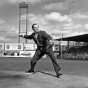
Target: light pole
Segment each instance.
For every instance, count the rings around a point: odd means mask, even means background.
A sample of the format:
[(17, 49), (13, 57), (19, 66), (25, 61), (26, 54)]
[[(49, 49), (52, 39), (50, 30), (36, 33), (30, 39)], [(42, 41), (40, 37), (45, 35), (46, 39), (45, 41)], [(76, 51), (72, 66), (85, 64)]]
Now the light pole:
[[(27, 36), (28, 23), (28, 8), (29, 8), (28, 4), (27, 4), (24, 2), (23, 2), (19, 4), (19, 35), (21, 32), (21, 23), (24, 22), (25, 22), (26, 26), (26, 32), (25, 32)], [(22, 9), (26, 9), (26, 19), (24, 20), (21, 19), (21, 15)], [(20, 38), (19, 36), (18, 43), (20, 43)], [(27, 44), (27, 40), (26, 38), (26, 42)]]
[(61, 45), (60, 43), (61, 47), (61, 60), (62, 58), (63, 53), (62, 46), (62, 42), (63, 34), (61, 32)]

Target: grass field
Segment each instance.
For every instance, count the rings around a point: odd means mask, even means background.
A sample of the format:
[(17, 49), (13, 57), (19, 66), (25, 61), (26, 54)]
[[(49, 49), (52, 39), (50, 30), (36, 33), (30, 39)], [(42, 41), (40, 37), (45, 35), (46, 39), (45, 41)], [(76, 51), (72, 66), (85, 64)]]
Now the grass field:
[[(61, 71), (63, 74), (76, 75), (88, 76), (88, 61), (76, 60), (59, 60), (57, 59), (58, 64), (60, 65), (62, 69), (61, 70)], [(32, 58), (17, 58), (7, 57), (9, 58), (3, 57), (5, 58), (0, 57), (0, 71), (28, 71), (26, 70), (30, 69), (30, 59)], [(48, 58), (43, 58), (39, 60), (35, 68), (35, 71), (45, 71), (54, 72), (53, 64), (52, 63), (50, 59)]]

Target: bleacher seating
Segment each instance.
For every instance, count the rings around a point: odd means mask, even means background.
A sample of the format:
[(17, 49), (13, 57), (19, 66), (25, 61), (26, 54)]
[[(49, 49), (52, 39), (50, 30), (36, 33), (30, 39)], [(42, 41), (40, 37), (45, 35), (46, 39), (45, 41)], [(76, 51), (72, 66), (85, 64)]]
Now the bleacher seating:
[(83, 46), (78, 48), (73, 47), (69, 49), (65, 52), (63, 54), (63, 59), (67, 59), (78, 60), (88, 60), (88, 44), (87, 46)]

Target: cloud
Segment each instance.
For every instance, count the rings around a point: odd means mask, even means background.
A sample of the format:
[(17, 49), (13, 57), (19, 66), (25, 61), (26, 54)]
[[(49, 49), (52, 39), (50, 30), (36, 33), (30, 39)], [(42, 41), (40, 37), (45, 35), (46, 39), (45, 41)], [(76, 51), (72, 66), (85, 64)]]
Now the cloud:
[[(32, 13), (28, 14), (29, 25), (33, 25), (31, 24), (36, 23), (40, 25), (44, 25), (48, 23), (48, 21), (46, 21), (45, 17), (39, 14), (40, 15), (30, 14)], [(21, 18), (23, 20), (27, 19), (26, 18), (26, 15), (22, 15)]]
[(81, 24), (75, 24), (75, 22), (73, 23), (65, 24), (63, 25), (63, 29), (69, 31), (70, 29), (70, 34), (69, 32), (64, 36), (73, 36), (81, 34), (87, 34), (88, 32), (88, 24), (83, 24), (85, 25)]
[(70, 24), (65, 24), (63, 25), (63, 29), (70, 30), (75, 30), (73, 29), (77, 30), (83, 26), (80, 24), (68, 23)]
[(13, 26), (11, 27), (10, 25), (10, 29), (6, 34), (6, 38), (13, 39), (17, 39), (18, 37), (18, 30)]
[(0, 37), (0, 42), (2, 43), (11, 42), (11, 39), (9, 39), (5, 37)]
[(39, 3), (43, 1), (48, 1), (46, 0), (3, 0), (13, 4), (15, 3), (19, 3), (24, 2), (31, 4)]
[(43, 25), (48, 23), (45, 18), (45, 17), (39, 14), (40, 15), (29, 14), (29, 21), (33, 22), (31, 23), (35, 23), (42, 24)]
[(70, 31), (72, 30), (63, 30), (65, 31), (61, 30), (56, 29), (52, 30), (50, 34), (54, 37), (52, 38), (59, 38), (63, 35), (61, 34), (66, 35), (72, 32)]
[(88, 23), (84, 24), (80, 30), (81, 31), (85, 33), (86, 34), (88, 34)]
[(44, 17), (48, 20), (54, 20), (60, 22), (71, 22), (73, 20), (66, 15), (62, 16), (61, 13), (55, 12), (53, 12), (49, 14), (44, 15), (46, 16)]
[(51, 34), (54, 35), (58, 35), (65, 34), (69, 32), (68, 30), (64, 31), (59, 30), (57, 29), (53, 29), (55, 30), (51, 31)]
[(11, 25), (6, 24), (0, 27), (0, 33), (4, 34), (9, 33), (13, 33), (11, 32), (16, 33), (18, 32), (16, 28), (15, 27)]
[(83, 26), (85, 28), (83, 29), (88, 29), (88, 23)]
[(75, 4), (74, 0), (66, 0), (63, 2), (51, 3), (47, 5), (44, 6), (44, 9), (47, 10), (56, 10), (63, 11), (68, 9)]
[(87, 19), (88, 17), (88, 15), (87, 15), (80, 13), (76, 13), (68, 15), (72, 18), (79, 19)]
[(0, 41), (2, 41), (6, 39), (4, 37), (0, 37)]
[(65, 5), (63, 4), (65, 3), (60, 2), (58, 3), (51, 3), (48, 5), (46, 5), (45, 4), (44, 9), (49, 10), (62, 10), (60, 11), (65, 10), (69, 8)]
[[(53, 13), (43, 15), (39, 14), (37, 15), (29, 13), (31, 14), (28, 14), (29, 23), (33, 24), (31, 23), (37, 23), (41, 25), (46, 25), (50, 23), (50, 21), (55, 22), (56, 20), (57, 24), (60, 22), (72, 22), (72, 19), (67, 15), (61, 15), (61, 13), (55, 12), (51, 12)], [(26, 19), (26, 15), (25, 14), (21, 16), (21, 19), (24, 20)]]
[[(30, 17), (28, 17), (30, 22), (35, 23), (44, 24), (48, 24), (49, 19), (50, 20), (60, 22), (71, 22), (72, 20), (69, 16), (65, 15), (61, 15), (61, 13), (55, 12), (51, 12), (53, 13), (43, 15), (39, 14), (40, 15), (31, 14), (27, 15)], [(21, 19), (25, 20), (26, 19), (26, 15), (22, 15), (21, 18)]]
[(55, 36), (57, 38), (61, 38), (61, 34), (63, 34), (63, 37), (75, 36), (80, 34), (84, 34), (85, 32), (81, 30), (82, 26), (81, 24), (68, 23), (68, 25), (66, 22), (64, 25), (63, 23), (60, 27), (59, 25), (59, 29), (57, 26), (57, 28), (52, 30), (51, 33), (52, 37), (53, 35), (55, 39)]
[(8, 24), (2, 19), (0, 19), (0, 42), (10, 42), (14, 40), (17, 40), (18, 36), (18, 29), (17, 29), (13, 26)]

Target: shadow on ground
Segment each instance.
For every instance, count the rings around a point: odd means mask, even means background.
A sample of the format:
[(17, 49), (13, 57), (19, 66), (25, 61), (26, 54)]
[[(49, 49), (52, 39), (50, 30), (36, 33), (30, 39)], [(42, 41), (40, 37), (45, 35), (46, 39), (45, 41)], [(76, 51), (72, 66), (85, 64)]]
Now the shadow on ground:
[(88, 78), (86, 77), (82, 77), (78, 76), (68, 75), (64, 74), (59, 77), (61, 78), (56, 78), (55, 74), (53, 72), (37, 71), (33, 74), (31, 73), (27, 73), (20, 71), (21, 72), (15, 71), (0, 71), (0, 88), (88, 88)]

